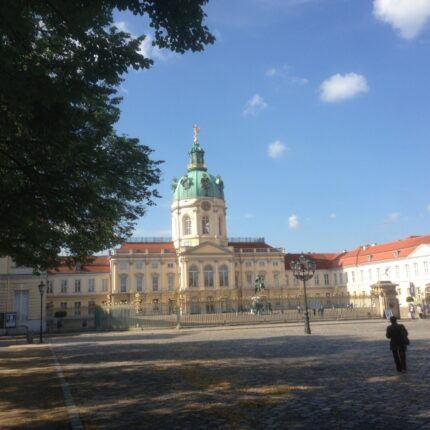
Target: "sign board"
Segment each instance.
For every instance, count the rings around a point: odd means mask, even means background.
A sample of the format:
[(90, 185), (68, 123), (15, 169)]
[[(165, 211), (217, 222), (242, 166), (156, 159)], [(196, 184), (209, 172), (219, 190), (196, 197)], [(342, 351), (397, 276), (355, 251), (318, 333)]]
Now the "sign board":
[(385, 316), (388, 321), (393, 315), (393, 313), (391, 309), (385, 309)]
[(17, 317), (17, 313), (15, 312), (7, 312), (5, 313), (4, 326), (6, 328), (16, 328)]

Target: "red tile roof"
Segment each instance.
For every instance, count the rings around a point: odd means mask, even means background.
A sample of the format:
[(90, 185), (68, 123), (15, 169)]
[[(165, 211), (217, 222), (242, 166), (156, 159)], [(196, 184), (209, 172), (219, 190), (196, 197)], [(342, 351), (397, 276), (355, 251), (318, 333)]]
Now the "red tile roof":
[(56, 269), (48, 269), (48, 274), (55, 274), (62, 273), (66, 274), (79, 273), (110, 273), (110, 266), (108, 256), (94, 256), (92, 262), (80, 266), (70, 267), (65, 264), (60, 266)]
[(263, 242), (229, 242), (228, 245), (233, 247), (236, 249), (241, 249), (239, 248), (246, 249), (272, 249), (272, 246), (269, 245)]
[(173, 242), (127, 242), (122, 245), (118, 250), (118, 252), (122, 252), (131, 250), (135, 250), (139, 252), (145, 251), (147, 250), (151, 252), (165, 250), (173, 252), (176, 251), (174, 247)]
[[(341, 253), (306, 253), (305, 256), (314, 260), (317, 264), (317, 269), (330, 269), (368, 263), (378, 261), (388, 261), (406, 257), (412, 253), (417, 247), (423, 244), (430, 244), (430, 235), (422, 236), (411, 236), (405, 239), (378, 245), (376, 244), (360, 246), (350, 251), (346, 251)], [(285, 268), (290, 270), (290, 262), (298, 258), (300, 254), (287, 253), (285, 256)]]

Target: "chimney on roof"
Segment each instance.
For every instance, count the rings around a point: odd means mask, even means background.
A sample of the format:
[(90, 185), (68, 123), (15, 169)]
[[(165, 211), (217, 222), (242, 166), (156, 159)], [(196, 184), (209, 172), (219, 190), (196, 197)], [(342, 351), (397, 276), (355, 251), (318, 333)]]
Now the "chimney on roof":
[(370, 245), (363, 245), (362, 248), (363, 251), (367, 250), (369, 246)]
[(376, 246), (376, 243), (373, 243), (369, 246), (373, 247)]

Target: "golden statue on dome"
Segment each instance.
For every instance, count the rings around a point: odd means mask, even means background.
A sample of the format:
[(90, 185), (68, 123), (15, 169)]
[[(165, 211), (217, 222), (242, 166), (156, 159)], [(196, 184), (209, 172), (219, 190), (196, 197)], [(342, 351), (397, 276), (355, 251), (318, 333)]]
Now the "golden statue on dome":
[(193, 129), (194, 131), (194, 137), (193, 141), (195, 145), (198, 145), (199, 144), (198, 139), (198, 135), (201, 130), (197, 125), (194, 125)]

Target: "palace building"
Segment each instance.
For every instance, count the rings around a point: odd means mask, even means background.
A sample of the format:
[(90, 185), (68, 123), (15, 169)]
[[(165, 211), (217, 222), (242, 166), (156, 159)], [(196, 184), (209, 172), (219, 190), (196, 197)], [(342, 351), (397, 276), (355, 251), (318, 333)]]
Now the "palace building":
[[(255, 278), (262, 277), (265, 285), (264, 294), (274, 311), (281, 308), (289, 298), (300, 298), (303, 286), (291, 273), (290, 262), (297, 259), (299, 254), (286, 253), (283, 249), (269, 245), (262, 238), (250, 239), (232, 239), (228, 237), (226, 203), (224, 197), (224, 184), (221, 177), (212, 175), (205, 164), (205, 153), (198, 140), (198, 129), (195, 127), (194, 139), (189, 155), (189, 161), (185, 174), (172, 182), (172, 199), (171, 210), (172, 238), (167, 240), (132, 240), (113, 250), (107, 256), (96, 256), (91, 263), (70, 268), (65, 266), (45, 272), (39, 277), (34, 276), (31, 268), (17, 267), (9, 257), (0, 258), (0, 315), (16, 313), (17, 323), (37, 330), (40, 313), (40, 294), (38, 288), (41, 280), (47, 285), (43, 298), (44, 319), (50, 319), (59, 311), (77, 319), (93, 315), (95, 308), (127, 304), (163, 312), (173, 312), (178, 299), (185, 304), (185, 310), (194, 313), (237, 312), (246, 308), (255, 292)], [(379, 281), (390, 281), (396, 284), (400, 305), (406, 305), (406, 297), (412, 297), (415, 303), (430, 302), (430, 235), (416, 236), (384, 244), (360, 246), (353, 250), (336, 253), (309, 253), (305, 255), (316, 262), (316, 275), (307, 283), (310, 306), (331, 306), (334, 296), (348, 296), (351, 303), (358, 305), (360, 297), (370, 295), (372, 285)]]

